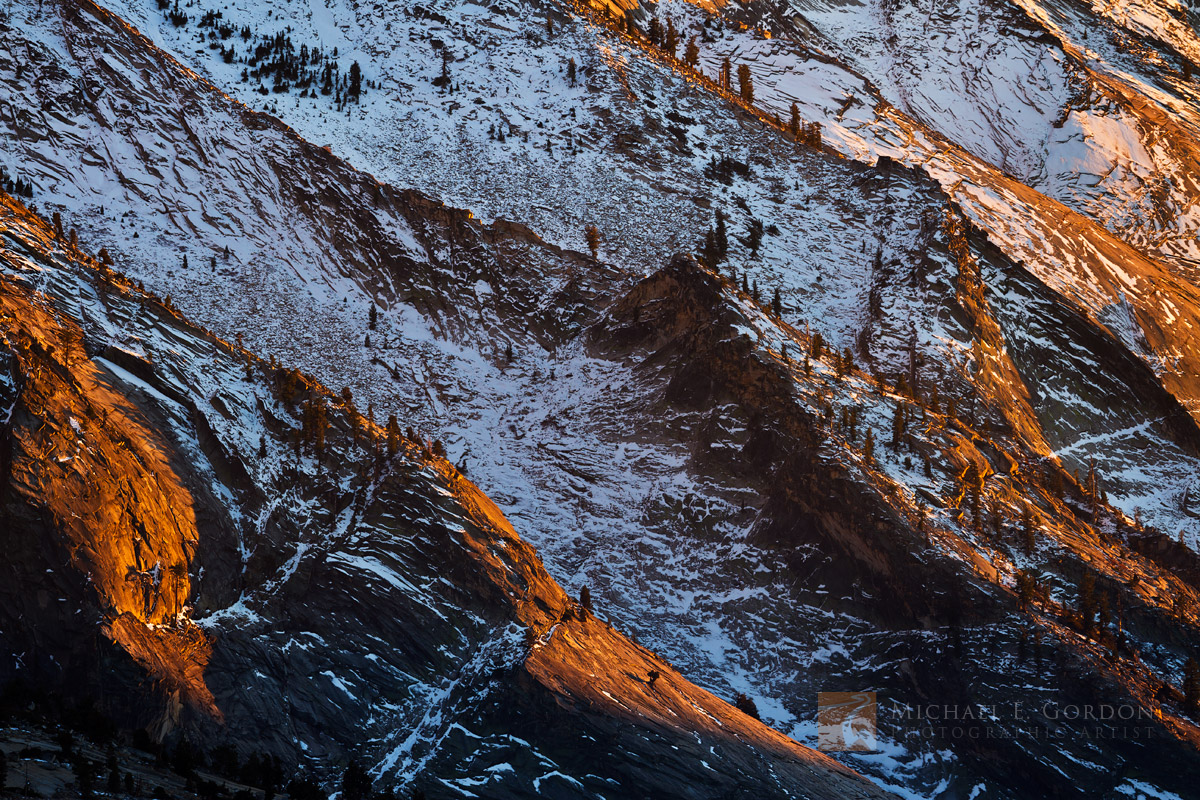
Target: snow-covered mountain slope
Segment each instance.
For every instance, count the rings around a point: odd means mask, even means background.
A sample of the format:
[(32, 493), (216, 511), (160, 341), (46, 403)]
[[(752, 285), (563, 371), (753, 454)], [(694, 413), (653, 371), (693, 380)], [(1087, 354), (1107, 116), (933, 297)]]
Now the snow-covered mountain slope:
[[(734, 787), (772, 796), (865, 798), (886, 796), (850, 770), (786, 738), (691, 684), (651, 652), (635, 645), (568, 598), (494, 505), (423, 440), (387, 433), (357, 411), (353, 401), (205, 333), (75, 249), (5, 195), (0, 197), (0, 303), (5, 352), (2, 522), (6, 538), (2, 672), (78, 698), (95, 680), (107, 683), (102, 711), (211, 742), (232, 741), (293, 762), (302, 754), (328, 766), (350, 753), (375, 756), (379, 784), (520, 798), (567, 792), (573, 796), (720, 797)], [(603, 730), (612, 746), (602, 753), (589, 744)], [(702, 757), (708, 773), (690, 775)]]
[(770, 3), (764, 7), (785, 34), (795, 29), (812, 45), (834, 51), (870, 80), (884, 99), (977, 156), (997, 166), (1042, 193), (1088, 215), (1142, 250), (1192, 267), (1196, 259), (1196, 186), (1197, 88), (1190, 77), (1200, 46), (1182, 7), (1156, 4), (999, 2), (954, 4), (828, 3), (819, 1), (784, 4), (804, 21), (780, 16)]
[[(518, 224), (482, 225), (419, 194), (395, 191), (214, 91), (103, 11), (77, 4), (15, 9), (7, 32), (25, 58), (0, 61), (11, 134), (2, 144), (10, 168), (35, 180), (38, 203), (64, 212), (90, 246), (107, 246), (125, 269), (215, 328), (305, 368), (446, 441), (450, 456), (498, 501), (565, 583), (591, 586), (598, 605), (705, 687), (752, 694), (768, 719), (813, 742), (812, 691), (866, 685), (897, 701), (1086, 701), (1080, 676), (1102, 697), (1163, 714), (1152, 749), (1076, 735), (1067, 742), (1019, 735), (981, 746), (896, 725), (884, 730), (882, 754), (845, 757), (858, 768), (915, 797), (975, 790), (1012, 798), (1072, 789), (1120, 794), (1133, 785), (1107, 765), (1154, 772), (1162, 791), (1186, 792), (1194, 732), (1164, 681), (1177, 686), (1194, 631), (1195, 555), (1171, 540), (1181, 528), (1191, 546), (1195, 426), (1177, 402), (1193, 400), (1192, 287), (1166, 266), (885, 105), (864, 78), (820, 53), (797, 54), (796, 43), (723, 29), (702, 44), (701, 67), (710, 76), (725, 52), (755, 53), (756, 104), (787, 119), (792, 96), (823, 126), (824, 150), (802, 147), (648, 48), (555, 7), (451, 4), (315, 14), (313, 46), (364, 67), (367, 94), (335, 114), (338, 94), (267, 92), (273, 108), (303, 135), (394, 183), (432, 190), (482, 216), (530, 220), (549, 241), (580, 248), (585, 221), (601, 227), (600, 261), (547, 244)], [(153, 28), (163, 12), (139, 6), (123, 10), (188, 63), (247, 100), (263, 99), (215, 49), (187, 47), (204, 7), (188, 7), (189, 26)], [(779, 286), (782, 320), (687, 260), (664, 267), (672, 250), (696, 250), (719, 210), (729, 213), (723, 274), (758, 283), (764, 303)], [(1124, 611), (1099, 637), (1079, 634), (1085, 573)], [(255, 5), (240, 24), (298, 24), (295, 8)], [(840, 369), (829, 353), (802, 369), (815, 332), (864, 369)], [(453, 48), (451, 93), (433, 87), (442, 65), (432, 41)], [(1080, 487), (1094, 457), (1111, 509)], [(1046, 594), (1022, 609), (1013, 596), (1019, 573)], [(889, 447), (897, 406), (908, 408), (910, 436)], [(335, 43), (328, 31), (352, 19), (360, 25)], [(1135, 511), (1173, 537), (1135, 525)], [(372, 331), (366, 310), (373, 301), (383, 309)], [(944, 212), (965, 209), (974, 227)]]
[[(428, 7), (332, 5), (320, 13), (260, 5), (214, 9), (190, 5), (190, 21), (178, 26), (157, 6), (118, 6), (157, 40), (251, 104), (261, 105), (389, 182), (419, 187), (482, 215), (520, 219), (560, 245), (579, 246), (586, 222), (597, 223), (608, 241), (605, 257), (636, 271), (651, 269), (675, 249), (693, 246), (712, 219), (688, 203), (712, 157), (748, 152), (745, 137), (725, 123), (731, 108), (696, 94), (688, 74), (645, 62), (652, 48), (634, 46), (599, 26), (566, 20), (557, 5), (482, 8), (450, 2)], [(1007, 71), (1044, 51), (1049, 34), (1020, 9), (932, 15), (961, 39), (1002, 42), (1026, 54), (993, 54), (995, 94), (966, 92), (976, 78), (955, 78), (966, 69), (913, 23), (904, 27), (930, 51), (919, 84), (931, 97), (907, 102), (797, 40), (811, 31), (770, 4), (727, 10), (744, 28), (710, 24), (700, 9), (684, 4), (661, 8), (685, 33), (700, 33), (699, 69), (712, 77), (725, 57), (750, 67), (758, 106), (786, 120), (794, 100), (804, 119), (821, 121), (826, 142), (849, 156), (872, 161), (883, 154), (925, 168), (1007, 253), (1089, 312), (1129, 303), (1135, 309), (1132, 348), (1149, 341), (1147, 359), (1186, 405), (1194, 400), (1195, 349), (1190, 257), (1191, 116), (1156, 113), (1149, 87), (1094, 70), (1084, 78), (1114, 96), (1095, 102), (1113, 106), (1113, 115), (1075, 116), (1080, 124), (1100, 127), (1129, 114), (1147, 134), (1106, 136), (1055, 155), (1056, 175), (1077, 174), (1088, 185), (1093, 154), (1101, 160), (1097, 201), (1077, 202), (1025, 170), (1018, 174), (1043, 192), (1031, 192), (987, 162), (1007, 164), (1012, 142), (995, 144), (999, 131), (1027, 142), (1060, 136), (1065, 104), (1078, 93), (1054, 76), (1038, 78), (1038, 65), (1015, 77)], [(351, 59), (361, 63), (368, 84), (360, 103), (344, 102), (345, 84), (335, 81), (330, 95), (291, 83), (265, 67), (302, 48), (347, 73)], [(799, 213), (808, 198), (783, 191), (793, 177), (783, 168), (763, 182), (772, 188), (741, 199), (753, 213), (785, 232), (812, 224)], [(784, 258), (749, 258), (745, 266), (770, 281), (807, 247), (787, 242)], [(1132, 165), (1109, 146), (1164, 151), (1162, 158)], [(1108, 224), (1140, 252), (1054, 202), (1056, 197)], [(248, 53), (250, 45), (280, 33), (288, 37), (280, 52)], [(868, 13), (853, 30), (879, 31)], [(949, 97), (969, 97), (970, 114)], [(1067, 63), (1068, 49), (1043, 61)], [(578, 65), (575, 86), (567, 74), (571, 59)], [(860, 47), (871, 54), (883, 51), (871, 40)], [(1182, 243), (1183, 250), (1162, 244), (1163, 236)], [(444, 54), (449, 84), (440, 84)], [(1033, 149), (1016, 160), (1033, 164)], [(1150, 257), (1171, 256), (1169, 267)], [(202, 26), (206, 13), (222, 16)], [(975, 59), (979, 47), (961, 47)], [(498, 13), (513, 24), (497, 26)]]

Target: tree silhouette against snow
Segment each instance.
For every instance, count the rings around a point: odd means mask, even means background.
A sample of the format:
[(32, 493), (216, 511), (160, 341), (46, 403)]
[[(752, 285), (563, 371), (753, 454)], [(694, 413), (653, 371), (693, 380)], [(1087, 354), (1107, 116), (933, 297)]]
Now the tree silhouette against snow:
[(596, 225), (590, 224), (585, 227), (585, 239), (594, 261), (598, 259), (598, 250), (600, 242), (600, 232)]
[(760, 719), (759, 713), (756, 705), (753, 699), (740, 692), (735, 697), (734, 705), (741, 711), (757, 720)]
[(745, 64), (738, 65), (738, 73), (739, 93), (741, 98), (747, 103), (753, 103), (754, 99), (754, 92), (751, 74), (749, 66)]

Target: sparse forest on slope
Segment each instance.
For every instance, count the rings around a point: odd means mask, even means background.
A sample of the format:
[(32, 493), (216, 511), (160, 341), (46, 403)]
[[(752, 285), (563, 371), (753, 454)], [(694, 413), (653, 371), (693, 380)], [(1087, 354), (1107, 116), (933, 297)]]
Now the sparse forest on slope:
[[(885, 796), (852, 771), (799, 745), (686, 681), (657, 656), (633, 644), (563, 593), (493, 503), (441, 456), (441, 444), (400, 429), (393, 416), (382, 428), (357, 408), (349, 391), (336, 396), (298, 371), (273, 364), (186, 323), (168, 307), (81, 251), (5, 195), (0, 197), (0, 310), (6, 359), (0, 401), (6, 408), (1, 516), (10, 550), (5, 565), (1, 680), (32, 697), (56, 695), (71, 703), (90, 702), (121, 727), (142, 728), (202, 752), (233, 744), (291, 765), (303, 763), (325, 779), (350, 758), (370, 757), (381, 787), (485, 786), (490, 797), (527, 797), (570, 788), (592, 797), (625, 797), (624, 785), (657, 797), (717, 796), (735, 787), (781, 796), (866, 798)], [(675, 782), (703, 755), (710, 774)], [(615, 746), (603, 755), (588, 745), (601, 733)]]

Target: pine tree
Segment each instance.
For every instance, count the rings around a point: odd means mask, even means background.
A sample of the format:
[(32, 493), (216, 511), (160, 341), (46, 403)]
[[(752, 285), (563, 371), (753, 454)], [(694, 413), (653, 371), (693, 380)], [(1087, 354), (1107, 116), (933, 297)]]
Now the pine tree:
[(61, 241), (64, 237), (64, 229), (60, 213), (56, 211), (52, 213), (52, 220), (55, 234), (55, 238)]
[(376, 330), (377, 320), (377, 310), (376, 306), (372, 303), (369, 313), (369, 330)]
[[(108, 771), (107, 788), (109, 793), (118, 793), (121, 789), (121, 775), (117, 757), (115, 751), (110, 751), (108, 755), (106, 764)], [(4, 782), (0, 779), (0, 788)]]
[(720, 70), (720, 81), (721, 87), (727, 91), (731, 90), (731, 78), (732, 66), (729, 58), (727, 57), (723, 59), (723, 60)]
[(395, 456), (399, 449), (400, 431), (396, 416), (393, 414), (389, 416), (387, 424), (387, 453), (389, 457)]
[(675, 27), (672, 20), (668, 20), (666, 31), (664, 36), (663, 49), (671, 58), (675, 58), (678, 47), (679, 37), (678, 32)]
[(362, 87), (362, 71), (357, 61), (352, 63), (349, 72), (349, 82), (347, 91), (348, 95), (357, 102), (360, 96)]
[(592, 609), (592, 601), (589, 587), (585, 585), (581, 588), (580, 595), (580, 605), (589, 611)]
[(707, 231), (702, 252), (702, 257), (706, 265), (710, 267), (715, 268), (720, 259), (713, 228), (710, 227)]
[(1084, 487), (1085, 494), (1090, 502), (1091, 512), (1094, 518), (1096, 512), (1099, 499), (1098, 480), (1095, 465), (1095, 460), (1093, 457), (1089, 462), (1088, 472)]
[(90, 761), (80, 754), (76, 754), (72, 762), (72, 769), (75, 779), (76, 789), (81, 800), (90, 800), (94, 795), (94, 768)]
[(868, 465), (874, 462), (874, 439), (872, 430), (868, 427), (866, 434), (863, 447), (863, 456)]
[(586, 243), (592, 255), (594, 261), (598, 259), (598, 250), (600, 242), (600, 233), (598, 228), (594, 224), (590, 224), (585, 227), (585, 237)]
[(891, 448), (898, 449), (905, 436), (905, 409), (902, 401), (896, 405), (893, 417)]
[(176, 747), (172, 759), (172, 768), (175, 773), (181, 776), (187, 777), (193, 775), (197, 765), (197, 755), (189, 740), (185, 738), (180, 741)]
[(840, 354), (836, 349), (834, 350), (835, 360), (835, 369), (839, 378), (844, 377), (850, 370), (852, 366), (851, 355), (849, 348), (845, 348)]
[(801, 123), (798, 105), (796, 102), (792, 102), (790, 109), (791, 117), (789, 127), (789, 131), (794, 138), (799, 138), (801, 131)]
[(657, 46), (662, 42), (663, 32), (662, 26), (657, 17), (652, 17), (648, 32), (648, 37), (651, 44)]
[(972, 462), (967, 468), (964, 474), (963, 481), (964, 494), (976, 528), (980, 527), (981, 519), (983, 476), (976, 464)]
[(1022, 508), (1021, 526), (1022, 538), (1022, 549), (1027, 556), (1032, 554), (1036, 546), (1036, 530), (1031, 511), (1027, 505)]
[(694, 35), (689, 40), (685, 49), (684, 62), (694, 69), (698, 66), (699, 60), (699, 48)]
[(572, 56), (568, 61), (568, 79), (572, 87), (576, 85), (576, 62)]
[(822, 353), (824, 342), (823, 338), (820, 332), (814, 332), (810, 340), (810, 347), (809, 356), (814, 360), (820, 360)]
[(725, 222), (727, 217), (724, 212), (718, 209), (716, 216), (715, 243), (718, 261), (724, 261), (728, 254), (728, 239)]
[(738, 69), (739, 95), (747, 103), (753, 104), (754, 99), (754, 92), (751, 74), (749, 66), (745, 64), (739, 64)]
[(751, 257), (757, 257), (764, 233), (764, 227), (761, 220), (752, 217), (748, 225), (747, 238), (746, 243), (751, 252)]
[(1037, 585), (1036, 580), (1031, 573), (1026, 570), (1018, 570), (1016, 574), (1016, 579), (1017, 601), (1018, 609), (1022, 611), (1026, 610), (1036, 595), (1037, 591)]
[(442, 66), (440, 76), (433, 83), (447, 90), (452, 89), (452, 84), (449, 67), (452, 56), (448, 47), (442, 46)]
[(771, 305), (772, 314), (777, 318), (782, 318), (782, 302), (779, 288), (775, 287)]

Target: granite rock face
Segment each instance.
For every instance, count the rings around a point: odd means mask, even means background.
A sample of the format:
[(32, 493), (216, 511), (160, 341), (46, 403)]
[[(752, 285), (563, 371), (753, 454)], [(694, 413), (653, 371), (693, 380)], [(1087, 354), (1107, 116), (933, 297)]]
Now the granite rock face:
[(862, 798), (887, 796), (851, 770), (787, 738), (690, 683), (659, 657), (629, 640), (568, 597), (491, 501), (439, 454), (442, 445), (377, 426), (345, 397), (216, 338), (61, 241), (47, 225), (5, 196), (0, 207), (0, 309), (5, 357), (0, 399), (5, 411), (0, 522), (6, 551), (0, 624), (0, 680), (22, 680), (94, 704), (124, 727), (143, 727), (160, 739), (265, 752), (289, 764), (338, 765), (355, 756), (373, 763), (380, 786), (421, 786), (437, 797), (456, 785), (486, 785), (489, 796), (702, 797), (759, 796)]

